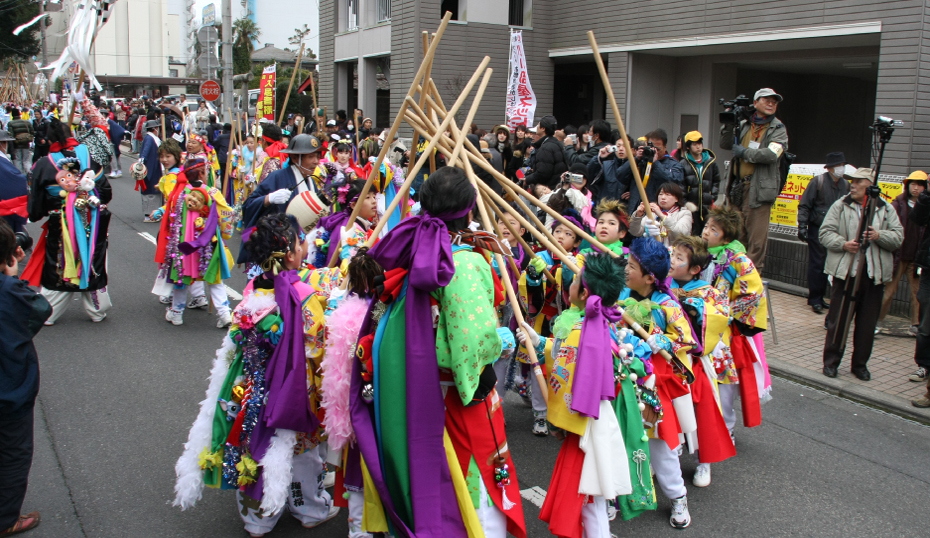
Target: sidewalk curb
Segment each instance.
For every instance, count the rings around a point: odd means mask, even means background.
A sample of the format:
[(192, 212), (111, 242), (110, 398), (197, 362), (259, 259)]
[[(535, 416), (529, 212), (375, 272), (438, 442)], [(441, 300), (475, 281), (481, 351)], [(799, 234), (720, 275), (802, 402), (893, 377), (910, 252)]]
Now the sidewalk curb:
[(819, 373), (766, 356), (770, 374), (824, 391), (830, 394), (851, 400), (896, 415), (925, 424), (930, 426), (930, 409), (920, 409), (912, 406), (908, 400), (851, 382), (833, 378), (829, 378)]

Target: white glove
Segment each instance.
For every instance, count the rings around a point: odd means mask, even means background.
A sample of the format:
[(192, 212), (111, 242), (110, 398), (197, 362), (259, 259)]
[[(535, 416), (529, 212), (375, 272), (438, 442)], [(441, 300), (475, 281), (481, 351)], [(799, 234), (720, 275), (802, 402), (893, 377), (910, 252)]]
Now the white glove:
[(86, 177), (86, 176), (81, 179), (80, 184), (80, 190), (87, 192), (92, 191), (96, 187), (96, 183), (92, 177)]
[(668, 343), (668, 339), (665, 335), (659, 334), (653, 334), (649, 336), (646, 342), (649, 346), (654, 354), (659, 354), (661, 349), (666, 349), (667, 346), (662, 344)]
[[(517, 329), (516, 334), (518, 340), (524, 347), (532, 347), (534, 350), (540, 343), (540, 338), (536, 331), (527, 323), (524, 321), (519, 329)], [(528, 339), (531, 345), (527, 346), (527, 341)]]
[(644, 217), (642, 221), (647, 235), (654, 238), (658, 238), (660, 235), (660, 228), (658, 224), (655, 220), (648, 217)]
[(85, 96), (84, 91), (82, 85), (82, 88), (73, 92), (72, 96), (76, 102), (81, 102), (84, 100)]
[(268, 195), (268, 199), (271, 204), (283, 204), (287, 203), (290, 199), (292, 194), (290, 189), (283, 188), (273, 192)]

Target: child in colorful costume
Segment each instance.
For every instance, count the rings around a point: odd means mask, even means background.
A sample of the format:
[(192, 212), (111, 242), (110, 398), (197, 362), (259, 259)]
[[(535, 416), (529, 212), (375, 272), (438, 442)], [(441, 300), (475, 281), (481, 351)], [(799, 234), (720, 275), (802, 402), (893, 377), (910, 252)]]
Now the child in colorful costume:
[[(22, 277), (34, 286), (42, 286), (41, 292), (53, 307), (53, 312), (45, 325), (52, 325), (70, 305), (73, 292), (82, 294), (84, 309), (94, 322), (101, 322), (106, 316), (111, 304), (107, 289), (108, 278), (106, 264), (110, 215), (107, 205), (112, 197), (112, 190), (100, 164), (92, 161), (88, 148), (71, 137), (70, 128), (57, 120), (53, 120), (50, 129), (51, 154), (37, 161), (32, 172), (32, 190), (28, 205), (30, 221), (37, 222), (49, 216)], [(93, 121), (103, 121), (90, 100), (85, 98), (82, 105)], [(93, 125), (104, 130), (107, 123)]]
[(720, 292), (729, 297), (730, 317), (731, 349), (737, 374), (735, 379), (730, 375), (718, 380), (723, 415), (731, 436), (736, 423), (736, 416), (733, 406), (736, 389), (733, 385), (738, 385), (741, 399), (744, 426), (753, 427), (761, 424), (761, 403), (771, 399), (771, 383), (765, 358), (762, 333), (767, 327), (767, 307), (762, 278), (746, 254), (745, 248), (737, 239), (742, 231), (742, 220), (739, 212), (724, 207), (710, 210), (702, 235), (713, 259), (701, 278), (710, 283)]
[(175, 505), (187, 510), (201, 497), (203, 485), (225, 489), (237, 489), (237, 503), (246, 531), (256, 538), (272, 530), (285, 507), (308, 529), (334, 517), (339, 511), (322, 485), (325, 468), (319, 444), (323, 436), (320, 419), (320, 365), (325, 345), (324, 310), (332, 281), (302, 267), (308, 246), (304, 232), (293, 217), (277, 214), (261, 218), (247, 245), (253, 259), (260, 260), (265, 272), (248, 283), (222, 348), (217, 351), (206, 397), (190, 432), (184, 452), (176, 464)]
[(733, 381), (737, 379), (730, 348), (729, 313), (729, 297), (700, 278), (702, 272), (711, 261), (704, 239), (684, 234), (673, 243), (670, 276), (672, 280), (672, 291), (680, 301), (703, 348), (703, 353), (692, 361), (692, 369), (696, 380), (691, 386), (696, 418), (698, 449), (695, 453), (699, 463), (692, 482), (697, 487), (706, 487), (711, 483), (710, 464), (719, 462), (736, 455), (735, 448), (722, 415), (718, 387), (720, 380)]
[[(329, 248), (327, 252), (325, 264), (329, 262), (336, 253), (336, 245), (339, 244), (338, 253), (341, 268), (347, 268), (348, 261), (368, 239), (372, 223), (377, 216), (377, 199), (378, 193), (374, 186), (370, 189), (364, 200), (359, 201), (359, 197), (365, 184), (365, 180), (356, 179), (337, 186), (335, 197), (342, 210), (322, 219), (321, 226), (328, 234)], [(354, 223), (350, 227), (348, 221), (357, 202), (363, 204)]]
[[(212, 300), (217, 310), (217, 328), (229, 327), (231, 317), (229, 301), (223, 281), (231, 276), (231, 268), (234, 264), (232, 256), (225, 244), (231, 238), (235, 224), (235, 213), (226, 203), (220, 191), (214, 187), (207, 187), (204, 180), (206, 164), (201, 158), (187, 161), (166, 204), (166, 214), (161, 223), (155, 260), (160, 266), (159, 274), (152, 292), (159, 296), (172, 295), (172, 304), (166, 313), (166, 320), (176, 325), (183, 324), (183, 313), (186, 307), (188, 287), (201, 280), (209, 287)], [(190, 291), (196, 298), (196, 291)]]
[(481, 535), (491, 538), (503, 538), (508, 532), (519, 538), (526, 536), (517, 478), (507, 445), (500, 397), (495, 390), (492, 363), (500, 357), (503, 348), (496, 321), (492, 270), (484, 252), (501, 252), (501, 246), (492, 235), (467, 231), (477, 194), (462, 170), (445, 166), (429, 177), (420, 194), (423, 213), (404, 220), (367, 253), (387, 271), (383, 301), (374, 301), (360, 332), (360, 343), (372, 351), (372, 387), (365, 391), (360, 362), (354, 367), (351, 392), (353, 429), (374, 488), (364, 488), (377, 493), (395, 537), (461, 537)]
[(231, 201), (240, 213), (241, 207), (257, 185), (256, 167), (257, 163), (262, 162), (265, 157), (264, 151), (257, 145), (254, 135), (249, 134), (246, 138), (244, 145), (233, 150), (231, 156), (233, 169), (230, 174), (233, 186), (234, 197)]
[[(624, 283), (622, 262), (605, 253), (589, 255), (581, 274), (575, 276), (569, 290), (570, 307), (555, 320), (552, 338), (542, 338), (526, 322), (516, 335), (524, 346), (531, 346), (540, 355), (550, 355), (548, 419), (556, 429), (555, 436), (564, 439), (540, 515), (555, 536), (575, 538), (611, 538), (606, 501), (633, 493), (630, 459), (616, 456), (627, 452), (616, 411), (609, 401), (616, 399), (615, 356), (626, 358), (626, 350), (621, 351), (611, 336), (617, 333), (616, 323), (622, 319), (622, 312), (614, 308)], [(641, 443), (644, 432), (640, 415), (638, 430), (627, 431)], [(642, 471), (641, 466), (635, 476), (639, 482)]]
[[(562, 312), (564, 308), (570, 306), (567, 293), (573, 274), (569, 271), (563, 271), (559, 257), (546, 249), (537, 253), (535, 258), (528, 262), (525, 272), (525, 286), (521, 286), (521, 290), (528, 307), (527, 321), (540, 336), (547, 337), (552, 336), (552, 323)], [(548, 436), (547, 413), (547, 405), (541, 394), (537, 393), (528, 372), (530, 361), (527, 348), (521, 345), (517, 349), (516, 362), (521, 366), (523, 377), (520, 387), (532, 387), (531, 402), (534, 414), (533, 434), (539, 436)], [(552, 225), (552, 233), (563, 249), (570, 254), (576, 253), (581, 243), (581, 239), (572, 229), (555, 220)], [(578, 227), (584, 229), (580, 215), (571, 208), (564, 212), (563, 216)], [(553, 282), (544, 279), (544, 269), (548, 270), (557, 281)], [(545, 365), (544, 357), (540, 357), (539, 362), (548, 376), (548, 370)]]
[[(667, 247), (652, 238), (637, 238), (631, 243), (629, 263), (626, 268), (626, 287), (619, 297), (626, 312), (650, 335), (647, 342), (653, 353), (646, 367), (647, 378), (642, 386), (657, 399), (659, 405), (645, 410), (644, 418), (647, 422), (651, 462), (658, 482), (664, 494), (671, 500), (672, 512), (669, 523), (676, 528), (686, 528), (691, 521), (677, 450), (684, 440), (694, 434), (696, 427), (689, 385), (694, 381), (689, 354), (698, 343), (695, 339), (688, 319), (666, 285), (666, 279), (671, 265)], [(663, 349), (672, 357), (669, 362), (659, 353)]]
[(200, 159), (204, 160), (206, 164), (204, 182), (209, 188), (215, 187), (220, 188), (217, 184), (221, 182), (219, 161), (214, 148), (210, 145), (205, 137), (198, 134), (192, 133), (187, 136), (186, 147), (187, 151), (182, 157), (185, 162), (194, 159)]
[[(629, 218), (622, 204), (618, 200), (604, 199), (596, 207), (597, 223), (594, 230), (596, 239), (612, 252), (624, 257), (629, 254), (628, 244), (632, 236), (629, 232)], [(593, 248), (586, 248), (581, 250), (581, 255), (586, 256), (597, 251)]]

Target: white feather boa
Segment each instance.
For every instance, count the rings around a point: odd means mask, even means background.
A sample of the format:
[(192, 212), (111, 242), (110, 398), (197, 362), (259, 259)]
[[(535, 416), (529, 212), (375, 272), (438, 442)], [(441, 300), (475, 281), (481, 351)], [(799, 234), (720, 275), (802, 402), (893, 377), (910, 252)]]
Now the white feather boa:
[(350, 411), (350, 395), (351, 375), (355, 358), (355, 347), (361, 325), (368, 307), (368, 301), (352, 294), (332, 313), (327, 321), (328, 331), (325, 354), (322, 363), (323, 376), (322, 383), (322, 405), (326, 411), (323, 422), (327, 435), (330, 450), (340, 452), (354, 433), (351, 422)]
[(210, 446), (212, 438), (214, 416), (218, 397), (236, 351), (236, 345), (227, 335), (224, 339), (221, 348), (217, 350), (210, 376), (206, 397), (200, 404), (200, 411), (190, 430), (188, 439), (183, 453), (174, 466), (177, 478), (174, 490), (176, 494), (173, 505), (185, 510), (193, 507), (196, 502), (201, 499), (204, 485), (203, 472), (199, 463), (199, 456), (204, 449)]
[(264, 515), (272, 516), (281, 511), (287, 502), (290, 485), (292, 481), (292, 469), (294, 454), (294, 450), (297, 440), (296, 431), (285, 429), (276, 429), (270, 445), (259, 463), (262, 469), (263, 487), (260, 509)]

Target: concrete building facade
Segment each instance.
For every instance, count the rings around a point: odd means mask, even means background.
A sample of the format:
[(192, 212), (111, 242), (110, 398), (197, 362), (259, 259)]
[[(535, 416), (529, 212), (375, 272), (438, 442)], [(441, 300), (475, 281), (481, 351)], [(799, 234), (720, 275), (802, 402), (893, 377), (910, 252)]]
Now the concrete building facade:
[[(445, 9), (455, 13), (434, 61), (433, 75), (445, 100), (452, 100), (484, 55), (489, 55), (495, 72), (477, 116), (477, 123), (485, 129), (503, 121), (510, 28), (523, 29), (529, 75), (538, 100), (536, 118), (553, 113), (561, 125), (585, 123), (601, 117), (613, 121), (585, 32), (594, 30), (629, 133), (639, 135), (661, 126), (671, 137), (698, 128), (718, 150), (718, 99), (751, 94), (760, 87), (771, 86), (786, 97), (778, 113), (789, 128), (790, 150), (798, 155), (798, 162), (821, 162), (826, 152), (841, 149), (855, 166), (870, 164), (870, 134), (867, 127), (877, 113), (904, 121), (886, 151), (883, 172), (900, 173), (930, 165), (927, 137), (930, 114), (930, 92), (920, 91), (920, 83), (930, 80), (930, 23), (929, 0), (668, 0), (648, 3), (620, 1), (598, 4), (574, 0), (547, 2), (536, 0), (334, 0), (320, 4), (320, 102), (331, 110), (361, 107), (368, 116), (394, 117), (422, 57), (421, 31), (434, 31)], [(373, 81), (379, 72), (389, 78), (389, 97), (382, 96)]]

